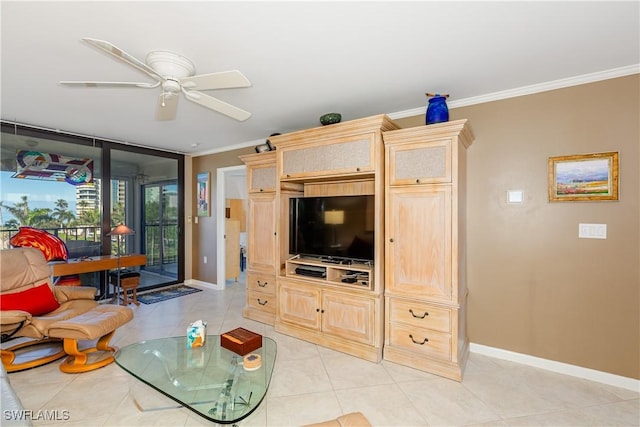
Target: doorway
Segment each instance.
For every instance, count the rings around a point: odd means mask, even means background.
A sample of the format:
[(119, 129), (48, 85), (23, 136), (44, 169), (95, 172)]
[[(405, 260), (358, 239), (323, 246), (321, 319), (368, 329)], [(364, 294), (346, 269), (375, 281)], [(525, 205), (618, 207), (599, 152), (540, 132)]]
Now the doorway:
[[(226, 244), (225, 235), (226, 237), (227, 199), (234, 199), (247, 200), (246, 169), (244, 165), (221, 168), (217, 169), (216, 199), (217, 237), (217, 288), (222, 289), (226, 288), (227, 269)], [(237, 261), (240, 262), (240, 257)]]

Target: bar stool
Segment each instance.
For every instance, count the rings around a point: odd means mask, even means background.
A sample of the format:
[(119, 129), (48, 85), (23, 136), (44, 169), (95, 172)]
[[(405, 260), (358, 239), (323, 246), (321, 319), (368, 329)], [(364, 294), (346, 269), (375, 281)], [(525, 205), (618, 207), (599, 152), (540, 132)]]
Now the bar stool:
[(140, 277), (140, 273), (127, 270), (122, 270), (119, 275), (120, 279), (120, 283), (118, 285), (118, 272), (110, 272), (109, 275), (111, 284), (116, 288), (116, 293), (118, 286), (123, 290), (123, 305), (127, 306), (129, 303), (129, 291), (131, 291), (131, 301), (138, 307), (140, 304), (137, 299), (137, 289), (139, 285)]

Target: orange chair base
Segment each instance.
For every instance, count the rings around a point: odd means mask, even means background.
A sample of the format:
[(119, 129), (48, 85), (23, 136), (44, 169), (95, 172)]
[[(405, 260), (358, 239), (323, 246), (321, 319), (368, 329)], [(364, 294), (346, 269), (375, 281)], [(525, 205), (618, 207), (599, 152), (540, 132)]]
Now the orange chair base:
[[(27, 347), (44, 345), (49, 343), (58, 345), (62, 343), (62, 340), (57, 338), (46, 338), (44, 339), (24, 342), (1, 350), (1, 358), (7, 372), (15, 372), (29, 369), (44, 365), (60, 359), (66, 355), (64, 348), (62, 348), (57, 352), (41, 357), (36, 357), (20, 363), (15, 363), (16, 357), (16, 351), (27, 348)], [(27, 356), (29, 351), (24, 351)]]
[[(95, 347), (79, 350), (77, 339), (72, 339), (64, 338), (63, 343), (64, 352), (69, 356), (60, 364), (60, 370), (65, 373), (80, 373), (94, 370), (105, 366), (114, 362), (113, 354), (117, 351), (116, 347), (109, 346), (109, 342), (116, 331), (112, 331), (99, 339)], [(98, 360), (89, 363), (89, 359), (88, 354), (102, 351), (103, 355), (99, 356)]]

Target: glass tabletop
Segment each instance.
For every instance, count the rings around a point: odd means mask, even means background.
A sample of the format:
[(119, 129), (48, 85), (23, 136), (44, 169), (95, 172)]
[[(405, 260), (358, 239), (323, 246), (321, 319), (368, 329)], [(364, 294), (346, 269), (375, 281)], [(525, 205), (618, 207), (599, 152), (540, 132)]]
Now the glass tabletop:
[[(243, 357), (220, 346), (220, 335), (207, 335), (204, 347), (187, 348), (187, 336), (164, 338), (144, 341), (123, 347), (115, 353), (115, 363), (139, 380), (210, 421), (223, 424), (234, 423), (248, 416), (258, 407), (267, 392), (276, 357), (276, 342), (269, 338), (262, 336), (262, 346), (249, 354), (261, 357), (261, 367), (244, 368)], [(252, 361), (257, 358), (251, 355)]]

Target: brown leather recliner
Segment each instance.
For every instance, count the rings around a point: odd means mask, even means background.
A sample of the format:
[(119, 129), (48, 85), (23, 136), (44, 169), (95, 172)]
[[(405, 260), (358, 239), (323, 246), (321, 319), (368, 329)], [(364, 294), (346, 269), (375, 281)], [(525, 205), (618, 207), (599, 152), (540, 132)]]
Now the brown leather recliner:
[[(3, 344), (1, 354), (2, 361), (8, 372), (23, 370), (42, 365), (68, 355), (67, 361), (60, 368), (65, 372), (82, 372), (98, 368), (112, 362), (113, 358), (112, 354), (116, 349), (107, 345), (115, 329), (133, 318), (133, 312), (130, 308), (107, 304), (101, 305), (95, 301), (96, 288), (83, 286), (52, 286), (50, 267), (41, 251), (30, 247), (0, 250), (0, 329)], [(62, 350), (33, 359), (22, 357), (16, 358), (16, 352), (29, 346), (45, 344), (52, 342), (61, 342)], [(36, 311), (43, 307), (33, 308), (35, 303), (33, 295), (36, 290), (42, 290), (46, 295), (39, 292), (37, 297), (45, 300), (49, 297), (50, 312), (33, 314), (27, 310)], [(98, 339), (96, 346), (88, 349), (78, 350), (76, 341)], [(108, 357), (89, 363), (86, 354), (97, 351), (106, 352)], [(31, 338), (14, 345), (10, 345), (10, 339), (21, 338)], [(29, 308), (16, 309), (24, 301)], [(40, 285), (46, 285), (52, 292), (53, 298), (48, 290)], [(27, 359), (20, 362), (16, 359)]]

